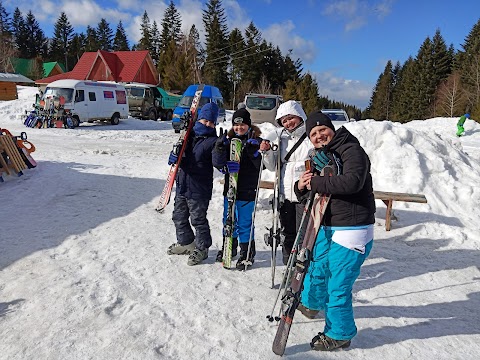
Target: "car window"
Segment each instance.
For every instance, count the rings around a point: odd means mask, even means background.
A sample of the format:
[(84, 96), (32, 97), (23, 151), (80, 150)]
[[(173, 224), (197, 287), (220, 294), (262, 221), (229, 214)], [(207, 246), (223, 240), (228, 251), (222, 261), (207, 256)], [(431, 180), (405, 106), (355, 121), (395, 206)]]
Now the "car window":
[(251, 109), (262, 110), (271, 110), (275, 108), (276, 106), (276, 100), (275, 98), (253, 97), (247, 97), (246, 102), (246, 107)]
[(145, 90), (144, 88), (130, 87), (128, 88), (126, 88), (127, 94), (132, 97), (143, 97), (144, 91)]

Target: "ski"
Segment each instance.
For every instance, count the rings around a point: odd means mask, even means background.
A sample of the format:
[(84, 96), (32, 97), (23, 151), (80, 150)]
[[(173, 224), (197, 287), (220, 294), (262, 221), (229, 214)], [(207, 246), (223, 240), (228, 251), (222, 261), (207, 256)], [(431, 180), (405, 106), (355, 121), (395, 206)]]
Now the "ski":
[(176, 163), (171, 165), (163, 190), (155, 210), (162, 213), (170, 200), (172, 190), (181, 161), (186, 148), (189, 136), (197, 117), (197, 112), (204, 86), (203, 84), (198, 85), (198, 86), (191, 104), (190, 111), (182, 115), (182, 119), (183, 125), (179, 139), (174, 146), (174, 150), (178, 156), (178, 159)]
[[(324, 215), (330, 199), (330, 195), (326, 194), (315, 194), (314, 198), (310, 197), (306, 204), (299, 231), (291, 254), (287, 266), (287, 270), (282, 283), (285, 288), (281, 301), (280, 317), (275, 318), (279, 323), (272, 347), (272, 351), (276, 354), (280, 356), (284, 354), (295, 312), (300, 302), (300, 298), (303, 287), (304, 278), (312, 257), (313, 249), (318, 231), (322, 223)], [(321, 176), (328, 176), (332, 174), (333, 169), (330, 165), (322, 170)], [(290, 286), (286, 286), (291, 276)], [(268, 320), (272, 321), (271, 316)]]
[[(235, 224), (235, 204), (237, 187), (238, 177), (238, 173), (231, 173), (229, 176), (229, 181), (227, 193), (228, 208), (227, 209), (227, 215), (224, 227), (224, 249), (222, 261), (223, 267), (227, 269), (231, 269), (232, 257), (233, 235)], [(243, 147), (243, 144), (241, 140), (237, 138), (232, 138), (230, 142), (230, 153), (229, 160), (231, 161), (240, 162), (241, 155)]]

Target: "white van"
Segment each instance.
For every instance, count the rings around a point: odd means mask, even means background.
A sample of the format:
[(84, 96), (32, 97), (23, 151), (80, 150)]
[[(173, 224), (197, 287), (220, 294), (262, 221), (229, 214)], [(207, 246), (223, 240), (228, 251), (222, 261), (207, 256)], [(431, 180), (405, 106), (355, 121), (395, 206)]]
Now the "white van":
[(121, 84), (106, 82), (89, 81), (65, 79), (67, 80), (58, 80), (48, 84), (42, 98), (46, 103), (64, 97), (64, 102), (63, 106), (66, 113), (70, 113), (75, 122), (75, 126), (84, 121), (91, 122), (95, 120), (107, 120), (113, 125), (118, 125), (121, 118), (128, 118), (128, 112), (129, 110), (125, 87)]
[(283, 101), (283, 97), (279, 95), (267, 94), (261, 94), (247, 93), (244, 100), (245, 108), (249, 111), (253, 123), (258, 123), (269, 122), (276, 125), (275, 119), (278, 108)]

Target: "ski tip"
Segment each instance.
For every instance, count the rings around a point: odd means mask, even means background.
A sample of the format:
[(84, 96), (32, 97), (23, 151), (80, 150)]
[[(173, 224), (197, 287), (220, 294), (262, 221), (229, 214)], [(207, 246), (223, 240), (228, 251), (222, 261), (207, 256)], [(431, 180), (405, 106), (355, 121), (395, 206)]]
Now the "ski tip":
[(155, 208), (156, 212), (161, 213), (163, 213), (165, 208)]

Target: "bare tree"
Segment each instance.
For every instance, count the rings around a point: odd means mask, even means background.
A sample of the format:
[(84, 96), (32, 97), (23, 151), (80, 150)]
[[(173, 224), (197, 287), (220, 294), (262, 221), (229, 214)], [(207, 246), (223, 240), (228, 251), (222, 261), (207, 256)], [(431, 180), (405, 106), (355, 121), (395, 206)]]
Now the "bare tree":
[(461, 90), (460, 81), (460, 74), (457, 72), (451, 74), (448, 78), (443, 81), (437, 90), (437, 95), (435, 101), (436, 105), (434, 111), (434, 116), (441, 115), (451, 117), (458, 115), (459, 113), (463, 111), (463, 106), (465, 102), (465, 93)]
[(258, 84), (256, 89), (253, 91), (260, 94), (267, 94), (271, 93), (271, 85), (264, 74), (262, 74), (262, 76)]
[(16, 51), (15, 49), (9, 41), (4, 41), (7, 40), (3, 37), (5, 36), (0, 36), (0, 37), (2, 41), (0, 41), (0, 72), (14, 72), (13, 63), (12, 65), (11, 58), (15, 56), (16, 56)]

